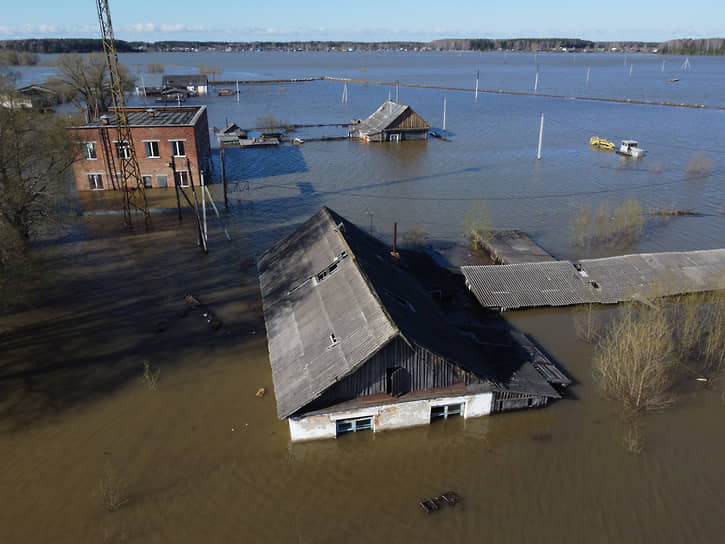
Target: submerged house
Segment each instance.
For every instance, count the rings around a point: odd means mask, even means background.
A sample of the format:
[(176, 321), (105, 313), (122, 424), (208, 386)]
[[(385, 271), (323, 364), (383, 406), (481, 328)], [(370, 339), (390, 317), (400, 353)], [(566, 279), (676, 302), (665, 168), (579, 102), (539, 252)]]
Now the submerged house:
[(324, 208), (262, 255), (258, 262), (270, 358), (279, 419), (288, 419), (292, 441), (331, 438), (343, 433), (368, 429), (375, 431), (427, 424), (434, 419), (457, 415), (469, 418), (506, 410), (547, 405), (548, 400), (561, 397), (552, 384), (566, 385), (568, 381), (530, 341), (515, 342), (498, 352), (472, 334), (464, 334), (451, 324), (427, 290), (390, 255), (389, 248), (330, 209)]
[(426, 140), (430, 127), (410, 106), (387, 100), (371, 115), (367, 119), (353, 121), (348, 132), (349, 137), (363, 140), (367, 142), (376, 142), (391, 141), (396, 142), (406, 140)]

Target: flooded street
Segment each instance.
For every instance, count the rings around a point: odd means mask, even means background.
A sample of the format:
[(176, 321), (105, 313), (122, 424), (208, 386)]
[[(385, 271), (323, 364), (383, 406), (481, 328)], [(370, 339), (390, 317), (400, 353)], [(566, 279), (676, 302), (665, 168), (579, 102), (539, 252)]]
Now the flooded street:
[[(591, 377), (592, 346), (578, 340), (573, 322), (578, 309), (536, 310), (505, 313), (506, 320), (533, 337), (574, 381), (565, 398), (545, 408), (466, 420), (456, 418), (409, 430), (376, 433), (351, 433), (336, 440), (291, 444), (287, 423), (277, 418), (254, 258), (325, 204), (387, 241), (397, 220), (402, 232), (421, 224), (431, 242), (462, 240), (462, 217), (473, 199), (486, 200), (497, 227), (520, 227), (558, 257), (576, 258), (643, 251), (705, 249), (725, 246), (722, 151), (715, 145), (724, 112), (556, 101), (531, 97), (450, 95), (447, 102), (452, 142), (370, 145), (336, 141), (227, 153), (227, 172), (238, 184), (227, 220), (233, 240), (227, 243), (217, 223), (210, 223), (210, 253), (199, 254), (190, 213), (179, 227), (174, 213), (154, 213), (151, 233), (122, 234), (119, 215), (82, 216), (36, 244), (24, 274), (10, 280), (0, 322), (0, 542), (482, 542), (719, 542), (725, 532), (725, 410), (721, 388), (681, 383), (678, 402), (666, 412), (645, 417), (646, 449), (635, 456), (622, 445), (623, 428), (614, 406), (602, 399)], [(332, 82), (245, 88), (241, 104), (216, 96), (208, 98), (210, 125), (222, 127), (226, 118), (250, 127), (257, 116), (270, 112), (292, 122), (341, 122), (368, 114), (387, 97), (389, 88), (350, 85), (351, 104), (344, 110)], [(448, 57), (380, 57), (308, 56), (301, 67), (282, 55), (256, 60), (219, 56), (203, 59), (205, 64), (223, 63), (228, 77), (304, 77), (317, 70), (352, 75), (365, 66), (367, 76), (429, 83), (432, 76), (458, 82), (472, 75), (477, 59)], [(649, 223), (641, 240), (625, 247), (580, 250), (569, 243), (569, 223), (583, 204), (622, 200), (637, 195), (645, 208), (689, 209), (706, 215)], [(588, 149), (588, 139), (599, 128), (602, 136), (638, 137), (650, 154), (637, 164)], [(436, 126), (443, 95), (437, 91), (409, 90), (400, 98)], [(517, 90), (531, 70), (510, 57), (492, 79)], [(462, 504), (425, 515), (417, 501), (452, 489), (462, 497)], [(711, 176), (688, 181), (684, 170), (693, 153), (704, 150), (713, 158)], [(217, 331), (183, 297), (191, 293), (223, 321)], [(681, 100), (722, 99), (712, 87), (682, 89)], [(543, 108), (547, 117), (544, 159), (535, 161), (538, 120)], [(722, 59), (692, 60), (696, 70), (704, 64), (716, 82), (725, 72)], [(574, 90), (569, 68), (552, 60), (562, 92)], [(114, 194), (84, 197), (83, 208), (105, 208)], [(122, 500), (114, 512), (105, 510), (110, 481)], [(639, 96), (675, 91), (628, 82)], [(145, 361), (159, 376), (155, 391), (143, 381)], [(150, 192), (158, 207), (173, 207), (173, 198)], [(179, 56), (172, 61), (193, 70), (199, 58)], [(221, 203), (220, 184), (210, 187)], [(495, 56), (480, 56), (494, 67)]]

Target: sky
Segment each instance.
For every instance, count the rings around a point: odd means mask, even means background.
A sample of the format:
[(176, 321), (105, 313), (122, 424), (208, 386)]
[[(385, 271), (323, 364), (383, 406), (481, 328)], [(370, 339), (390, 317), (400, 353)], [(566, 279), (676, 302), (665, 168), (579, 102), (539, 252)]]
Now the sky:
[[(229, 1), (177, 0), (109, 0), (115, 38), (131, 41), (192, 40), (209, 41), (280, 41), (339, 40), (362, 41), (428, 41), (444, 38), (463, 38), (562, 37), (604, 41), (633, 40), (660, 42), (677, 38), (725, 37), (725, 0), (636, 0), (628, 2), (581, 0), (562, 0), (550, 2), (539, 0), (359, 0), (233, 0)], [(94, 38), (100, 35), (95, 0), (43, 0), (21, 1), (4, 0), (0, 18), (0, 39), (43, 38)]]

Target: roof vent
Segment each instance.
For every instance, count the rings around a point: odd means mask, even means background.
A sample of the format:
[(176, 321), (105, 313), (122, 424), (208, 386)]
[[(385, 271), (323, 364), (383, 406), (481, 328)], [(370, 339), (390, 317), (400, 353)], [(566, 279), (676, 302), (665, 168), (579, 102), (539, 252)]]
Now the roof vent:
[(156, 111), (154, 108), (150, 108), (146, 110), (146, 113), (151, 117), (155, 117), (156, 113)]
[(102, 124), (107, 125), (110, 123), (111, 117), (110, 115), (106, 114), (105, 114), (100, 117)]

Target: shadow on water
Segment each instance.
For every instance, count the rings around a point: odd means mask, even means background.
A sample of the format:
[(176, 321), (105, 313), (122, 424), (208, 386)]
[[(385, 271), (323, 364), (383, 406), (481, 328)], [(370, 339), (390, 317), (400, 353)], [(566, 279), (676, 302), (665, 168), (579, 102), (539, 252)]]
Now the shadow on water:
[[(109, 236), (107, 230), (119, 231), (113, 218), (87, 219), (90, 225), (88, 239), (60, 235), (54, 248), (38, 254), (31, 282), (24, 289), (15, 309), (0, 317), (0, 432), (19, 430), (43, 418), (57, 415), (142, 378), (144, 360), (156, 368), (170, 368), (180, 363), (176, 353), (179, 347), (204, 352), (199, 361), (213, 361), (215, 352), (244, 342), (244, 337), (265, 332), (254, 270), (244, 265), (245, 249), (240, 243), (229, 243), (221, 236), (210, 236), (210, 253), (204, 256), (196, 248), (192, 220), (179, 227), (175, 218), (156, 219), (154, 231), (142, 234)], [(184, 299), (186, 293), (193, 293), (223, 321), (219, 330), (212, 330), (203, 315), (203, 309), (190, 307)]]
[[(297, 146), (284, 145), (269, 147), (262, 147), (253, 149), (233, 148), (225, 148), (225, 171), (227, 180), (234, 181), (272, 177), (293, 174), (300, 174), (308, 171), (308, 167), (301, 151)], [(211, 155), (212, 167), (215, 174), (215, 182), (221, 182), (220, 148), (214, 148)]]

